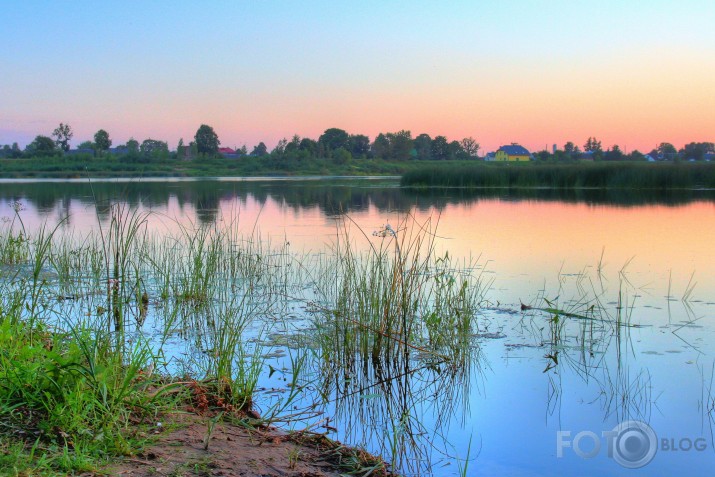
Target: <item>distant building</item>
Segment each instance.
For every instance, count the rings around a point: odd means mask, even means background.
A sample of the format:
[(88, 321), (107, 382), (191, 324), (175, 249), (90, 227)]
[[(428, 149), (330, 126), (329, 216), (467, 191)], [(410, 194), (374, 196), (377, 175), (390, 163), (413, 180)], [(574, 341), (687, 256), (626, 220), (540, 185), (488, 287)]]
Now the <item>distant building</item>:
[(512, 145), (501, 146), (496, 152), (494, 158), (495, 161), (508, 161), (510, 162), (527, 161), (531, 160), (531, 155), (529, 151), (523, 147), (515, 143), (510, 144)]
[(222, 157), (227, 158), (236, 158), (240, 156), (240, 153), (239, 153), (235, 150), (231, 148), (226, 147), (222, 147), (218, 149), (218, 152)]
[(485, 157), (484, 156), (484, 161), (495, 161), (495, 154), (494, 152), (491, 152), (487, 153)]

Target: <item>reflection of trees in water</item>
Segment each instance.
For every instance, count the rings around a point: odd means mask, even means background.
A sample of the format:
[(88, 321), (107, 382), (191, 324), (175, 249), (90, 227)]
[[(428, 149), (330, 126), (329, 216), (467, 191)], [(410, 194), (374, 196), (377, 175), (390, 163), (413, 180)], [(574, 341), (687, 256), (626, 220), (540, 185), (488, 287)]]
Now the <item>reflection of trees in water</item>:
[(205, 225), (215, 222), (221, 202), (236, 201), (245, 204), (250, 198), (262, 206), (269, 199), (295, 210), (316, 207), (326, 215), (331, 216), (362, 211), (372, 206), (383, 212), (406, 212), (416, 207), (421, 210), (433, 208), (440, 210), (449, 205), (470, 204), (483, 199), (553, 201), (624, 206), (632, 206), (658, 204), (676, 206), (695, 200), (715, 201), (715, 191), (680, 190), (666, 191), (616, 189), (618, 190), (502, 189), (468, 190), (464, 189), (403, 189), (396, 186), (397, 181), (339, 180), (310, 181), (249, 181), (241, 182), (219, 181), (151, 181), (72, 183), (67, 182), (5, 183), (0, 188), (0, 200), (11, 201), (20, 200), (34, 206), (41, 216), (49, 214), (59, 207), (68, 210), (71, 201), (78, 201), (85, 206), (96, 206), (100, 217), (105, 218), (108, 204), (119, 201), (131, 207), (166, 208), (171, 197), (175, 197), (180, 207), (190, 206), (196, 210), (198, 220)]

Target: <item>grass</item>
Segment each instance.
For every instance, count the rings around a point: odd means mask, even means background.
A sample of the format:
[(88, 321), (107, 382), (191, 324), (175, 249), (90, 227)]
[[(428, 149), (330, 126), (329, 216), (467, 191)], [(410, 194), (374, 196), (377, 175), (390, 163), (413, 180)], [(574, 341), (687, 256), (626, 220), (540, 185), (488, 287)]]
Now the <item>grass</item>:
[(0, 178), (69, 178), (92, 177), (96, 178), (113, 177), (175, 177), (266, 176), (346, 175), (350, 176), (379, 175), (392, 175), (399, 174), (415, 166), (415, 162), (396, 162), (373, 159), (355, 159), (344, 164), (337, 164), (330, 159), (313, 158), (306, 160), (287, 159), (267, 157), (244, 157), (236, 159), (212, 158), (199, 158), (195, 160), (187, 161), (172, 159), (153, 160), (146, 162), (129, 162), (120, 157), (107, 156), (99, 158), (66, 156), (62, 157), (7, 159), (0, 160)]
[[(380, 449), (381, 454), (389, 456), (392, 467), (413, 474), (428, 470), (430, 450), (440, 438), (423, 426), (423, 402), (430, 402), (437, 415), (450, 416), (459, 397), (468, 395), (470, 372), (479, 360), (478, 349), (474, 347), (473, 336), (479, 329), (479, 316), (490, 281), (484, 278), (477, 263), (456, 261), (446, 253), (437, 253), (437, 224), (429, 220), (422, 223), (407, 215), (398, 225), (386, 225), (370, 234), (359, 228), (353, 237), (354, 225), (348, 220), (338, 232), (334, 250), (318, 268), (323, 274), (317, 279), (319, 292), (313, 321), (318, 332), (319, 374), (325, 400), (333, 400), (346, 414), (338, 417), (347, 434), (365, 447)], [(428, 441), (419, 436), (430, 436)]]
[[(226, 236), (198, 228), (167, 241), (146, 234), (146, 216), (121, 205), (109, 205), (109, 226), (79, 240), (70, 234), (61, 235), (59, 225), (51, 230), (44, 226), (29, 234), (18, 214), (0, 232), (0, 433), (5, 448), (0, 467), (14, 472), (71, 473), (94, 470), (113, 456), (129, 454), (138, 446), (137, 425), (156, 414), (175, 407), (177, 397), (213, 409), (243, 412), (250, 409), (256, 382), (264, 361), (242, 334), (257, 312), (265, 310), (265, 299), (257, 306), (248, 290), (257, 288), (256, 277), (263, 273), (250, 245), (237, 251)], [(190, 335), (204, 352), (182, 364), (181, 370), (190, 374), (188, 381), (175, 369), (172, 377), (163, 350), (177, 326), (191, 330)], [(202, 389), (203, 403), (184, 385), (181, 393), (167, 393), (177, 377)], [(143, 332), (147, 313), (160, 330), (159, 334)], [(229, 270), (235, 273), (231, 288), (217, 286)], [(153, 372), (163, 365), (165, 373)], [(150, 295), (155, 309), (150, 311)]]
[[(317, 341), (323, 358), (345, 367), (355, 354), (389, 374), (416, 356), (434, 366), (463, 370), (468, 359), (470, 333), (476, 329), (483, 284), (469, 264), (457, 264), (447, 255), (435, 255), (435, 230), (430, 223), (401, 224), (396, 231), (387, 226), (377, 234), (376, 243), (367, 256), (356, 251), (346, 228), (331, 257), (309, 263), (318, 271), (308, 272), (306, 258), (288, 254), (288, 244), (275, 245), (238, 232), (238, 223), (228, 223), (224, 229), (202, 225), (184, 225), (176, 235), (156, 235), (146, 232), (149, 217), (121, 204), (106, 205), (106, 224), (93, 233), (78, 238), (61, 223), (52, 229), (42, 226), (35, 231), (25, 231), (20, 209), (0, 232), (0, 431), (5, 453), (0, 462), (14, 473), (66, 474), (96, 470), (115, 457), (133, 453), (141, 445), (140, 426), (183, 402), (210, 416), (207, 437), (218, 419), (252, 410), (257, 384), (266, 367), (262, 335), (286, 319), (287, 302), (302, 301), (293, 294), (317, 286), (311, 295), (320, 305)], [(267, 409), (264, 420), (281, 421), (287, 412), (295, 416), (306, 370), (306, 353), (298, 352), (290, 356), (290, 393)], [(342, 469), (365, 467), (367, 453), (333, 445), (334, 460)], [(167, 344), (179, 338), (188, 353), (178, 353)], [(369, 463), (371, 470), (386, 469), (380, 460)], [(400, 379), (408, 380), (413, 372), (399, 372)], [(408, 439), (409, 427), (399, 439)]]
[[(326, 281), (319, 287), (324, 293), (321, 299), (323, 313), (317, 325), (331, 330), (321, 335), (330, 342), (325, 344), (326, 354), (332, 356), (358, 351), (362, 359), (382, 360), (406, 353), (423, 353), (439, 360), (457, 362), (470, 334), (477, 328), (477, 316), (486, 286), (474, 263), (454, 263), (447, 252), (441, 256), (436, 253), (436, 225), (428, 221), (421, 224), (409, 217), (395, 228), (388, 224), (372, 235), (378, 238), (377, 244), (371, 243), (367, 253), (358, 252), (347, 228), (340, 235), (331, 260), (323, 265)], [(360, 238), (370, 240), (363, 231), (359, 231)]]
[(405, 172), (400, 185), (411, 187), (508, 188), (522, 188), (545, 187), (560, 189), (579, 189), (583, 188), (663, 190), (701, 188), (715, 188), (715, 164), (707, 163), (640, 163), (618, 162), (599, 162), (595, 163), (561, 164), (525, 163), (520, 164), (482, 163), (463, 164), (450, 167), (432, 165)]

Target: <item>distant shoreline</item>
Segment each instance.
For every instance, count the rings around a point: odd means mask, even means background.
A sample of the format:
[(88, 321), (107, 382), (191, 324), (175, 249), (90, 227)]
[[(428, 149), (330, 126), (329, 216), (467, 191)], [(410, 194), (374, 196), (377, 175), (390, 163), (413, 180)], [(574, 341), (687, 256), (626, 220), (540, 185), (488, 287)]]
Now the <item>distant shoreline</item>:
[(566, 189), (637, 189), (662, 190), (685, 189), (715, 189), (715, 163), (707, 162), (667, 162), (659, 163), (637, 162), (604, 162), (568, 164), (548, 163), (492, 164), (472, 164), (449, 168), (426, 166), (406, 172), (401, 178), (401, 186), (415, 188), (429, 187), (477, 189), (496, 188), (543, 188)]

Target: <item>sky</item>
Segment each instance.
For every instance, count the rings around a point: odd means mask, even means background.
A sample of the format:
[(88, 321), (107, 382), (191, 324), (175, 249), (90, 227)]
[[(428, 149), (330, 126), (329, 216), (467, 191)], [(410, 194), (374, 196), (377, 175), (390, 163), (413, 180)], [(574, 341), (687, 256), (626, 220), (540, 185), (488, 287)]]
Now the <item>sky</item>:
[(324, 130), (333, 127), (374, 138), (378, 133), (409, 130), (414, 134), (446, 135), (451, 140), (473, 137), (482, 145), (482, 153), (515, 141), (534, 151), (571, 141), (581, 146), (593, 135), (607, 148), (617, 143), (622, 149), (648, 151), (663, 141), (679, 147), (689, 142), (715, 141), (715, 2), (711, 0), (617, 0), (327, 1), (70, 1), (0, 0), (0, 144), (18, 142), (22, 148), (38, 134), (49, 135), (62, 121), (74, 129), (73, 146), (90, 139), (99, 128), (108, 131), (114, 145), (150, 138), (167, 141), (173, 150), (181, 137), (187, 143), (202, 123), (213, 127), (223, 146), (253, 146), (262, 141), (272, 148), (280, 138), (298, 136), (317, 139)]

